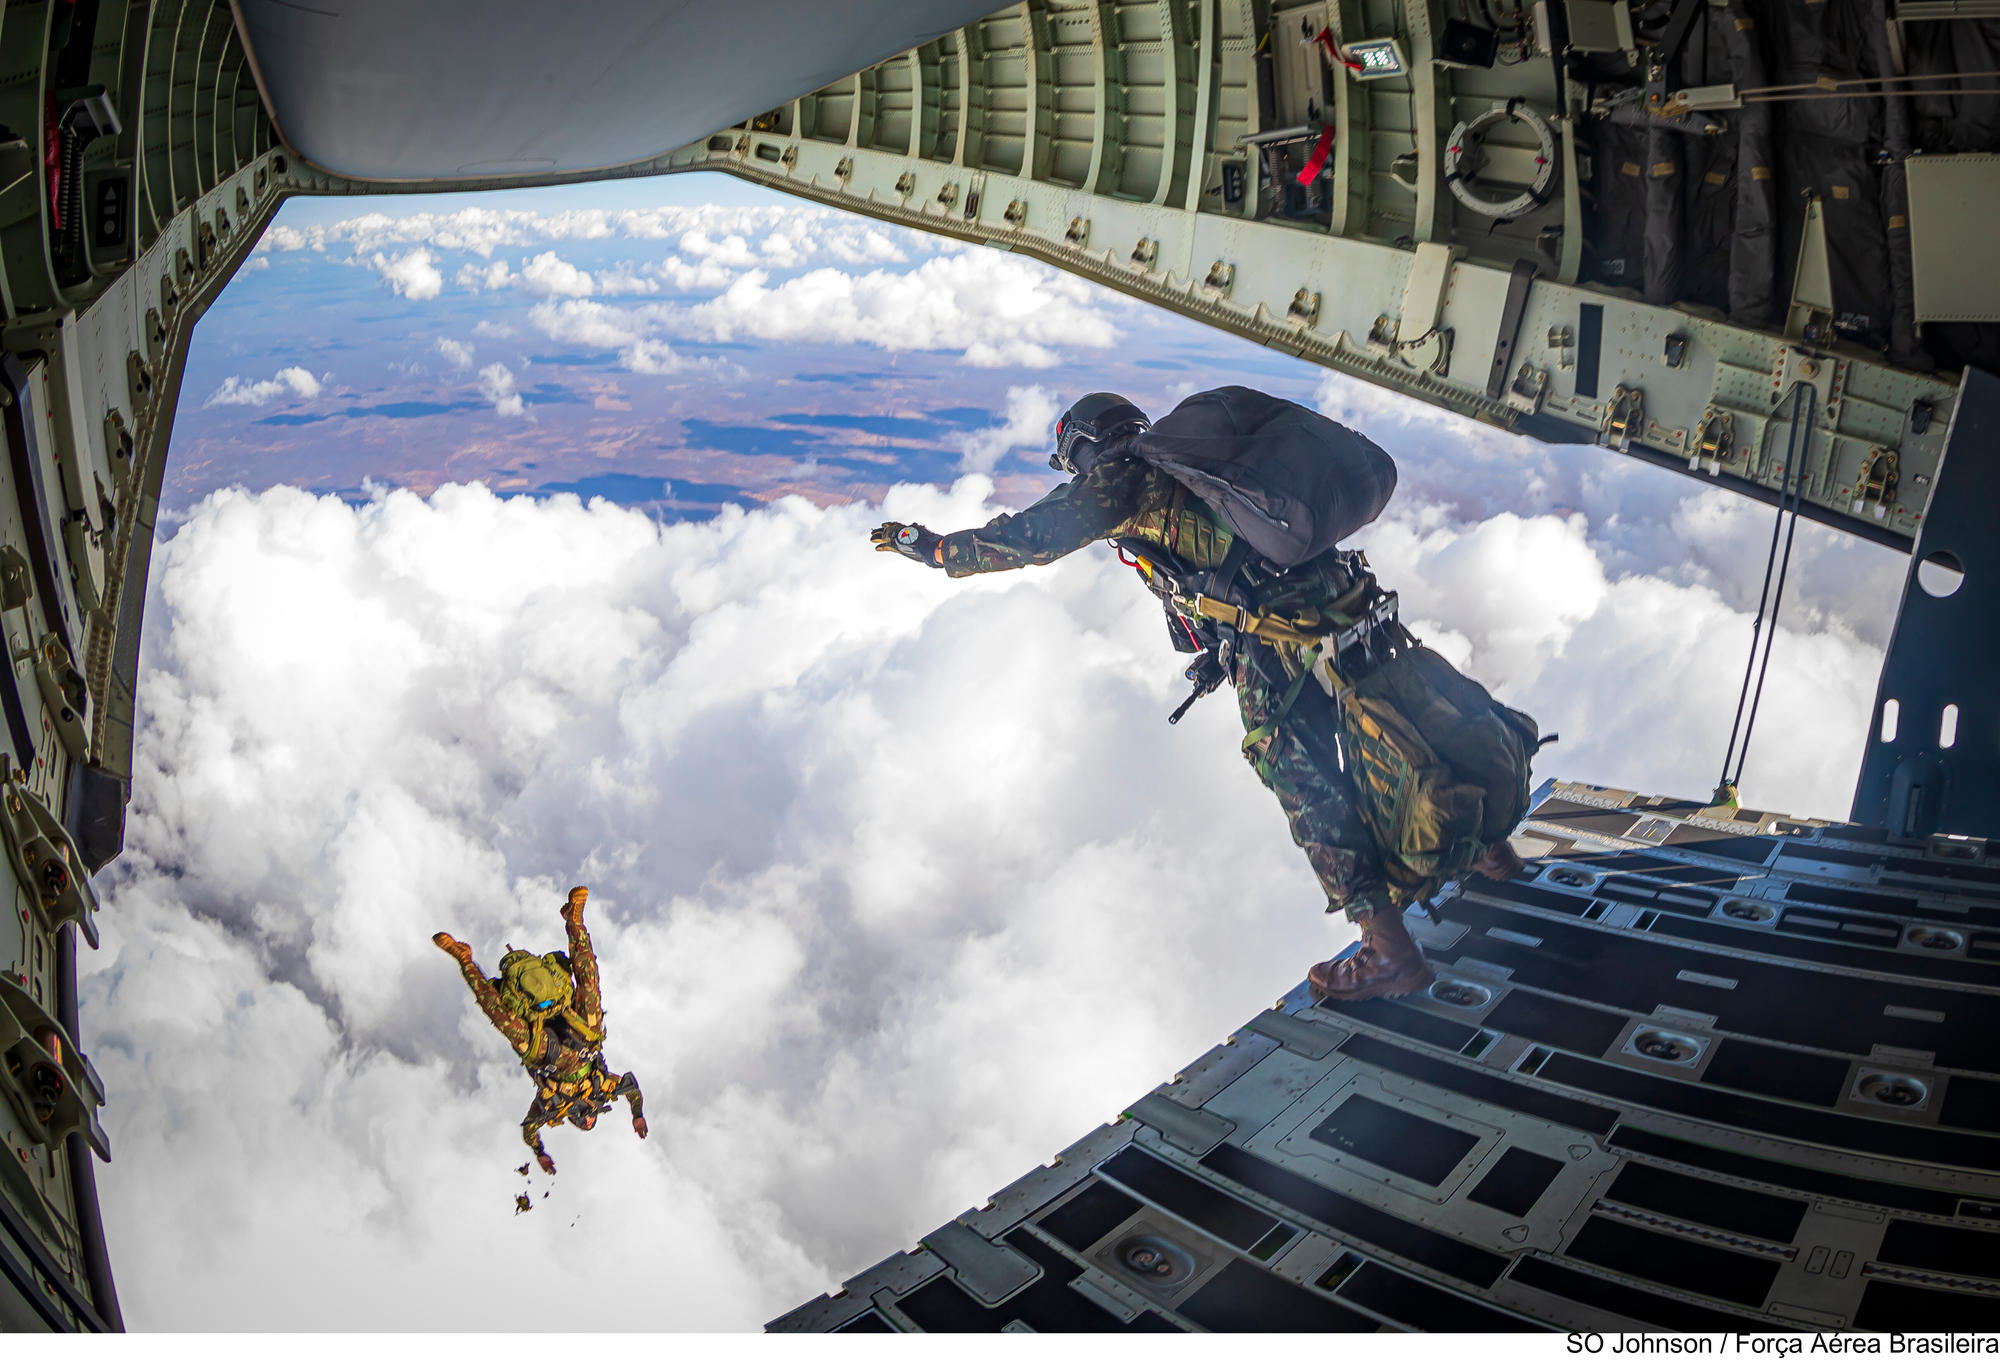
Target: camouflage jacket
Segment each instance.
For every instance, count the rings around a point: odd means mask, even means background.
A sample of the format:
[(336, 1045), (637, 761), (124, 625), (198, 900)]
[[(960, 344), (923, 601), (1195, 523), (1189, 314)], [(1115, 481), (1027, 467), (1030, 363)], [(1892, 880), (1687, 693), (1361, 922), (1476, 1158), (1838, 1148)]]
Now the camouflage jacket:
[[(538, 1028), (524, 1013), (511, 1007), (501, 994), (497, 979), (488, 977), (469, 956), (460, 962), (461, 974), (484, 1014), (515, 1050), (525, 1067), (549, 1071), (560, 1080), (569, 1080), (588, 1072), (596, 1064), (603, 1042), (585, 1043), (572, 1034), (559, 1014)], [(587, 928), (580, 919), (566, 922), (568, 951), (576, 989), (572, 1004), (583, 1020), (603, 1032), (603, 1018), (597, 962)]]
[[(1204, 501), (1160, 469), (1136, 458), (1113, 458), (1060, 485), (1021, 512), (1000, 515), (982, 527), (943, 535), (941, 559), (946, 572), (955, 577), (1048, 564), (1096, 540), (1134, 540), (1164, 549), (1184, 567), (1201, 572), (1219, 567), (1236, 538)], [(1346, 593), (1354, 582), (1343, 553), (1328, 552), (1279, 576), (1250, 567), (1244, 571), (1239, 592), (1252, 607), (1317, 607)]]

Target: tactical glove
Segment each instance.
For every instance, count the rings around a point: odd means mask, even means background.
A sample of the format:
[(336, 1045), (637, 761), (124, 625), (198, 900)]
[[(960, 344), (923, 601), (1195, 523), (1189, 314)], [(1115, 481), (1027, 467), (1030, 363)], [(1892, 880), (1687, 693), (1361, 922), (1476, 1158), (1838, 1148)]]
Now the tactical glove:
[(871, 532), (871, 541), (878, 551), (896, 553), (929, 566), (941, 567), (938, 550), (941, 544), (941, 537), (921, 525), (886, 522)]

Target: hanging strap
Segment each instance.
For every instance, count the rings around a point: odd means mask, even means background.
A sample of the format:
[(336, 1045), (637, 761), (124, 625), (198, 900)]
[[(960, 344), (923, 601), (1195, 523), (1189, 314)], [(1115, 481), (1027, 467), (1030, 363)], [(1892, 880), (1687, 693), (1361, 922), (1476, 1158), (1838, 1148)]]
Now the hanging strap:
[(1319, 177), (1330, 157), (1334, 139), (1334, 128), (1329, 126), (1321, 130), (1315, 146), (1305, 165), (1296, 176), (1296, 183), (1302, 186), (1308, 186)]
[(1242, 749), (1246, 750), (1275, 733), (1295, 705), (1318, 662), (1320, 647), (1316, 643), (1301, 656), (1301, 669), (1281, 698), (1279, 703), (1265, 722), (1249, 732), (1242, 741)]

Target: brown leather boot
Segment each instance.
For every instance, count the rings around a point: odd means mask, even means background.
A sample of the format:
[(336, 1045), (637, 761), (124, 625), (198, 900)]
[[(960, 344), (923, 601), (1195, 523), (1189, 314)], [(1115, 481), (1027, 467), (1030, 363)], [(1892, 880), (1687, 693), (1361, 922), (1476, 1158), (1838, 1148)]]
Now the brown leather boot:
[(1406, 995), (1428, 985), (1435, 978), (1418, 945), (1408, 935), (1401, 909), (1383, 908), (1362, 921), (1362, 941), (1334, 958), (1314, 965), (1307, 975), (1312, 994), (1322, 1001), (1347, 1002)]
[(1471, 866), (1474, 873), (1491, 880), (1501, 881), (1518, 877), (1527, 874), (1527, 866), (1509, 842), (1504, 839), (1490, 845), (1483, 856)]

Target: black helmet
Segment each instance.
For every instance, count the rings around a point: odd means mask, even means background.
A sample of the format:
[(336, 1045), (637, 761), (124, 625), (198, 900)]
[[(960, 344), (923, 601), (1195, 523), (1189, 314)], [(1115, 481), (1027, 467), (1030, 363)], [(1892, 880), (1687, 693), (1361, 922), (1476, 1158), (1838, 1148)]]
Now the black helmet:
[(1050, 468), (1073, 474), (1087, 471), (1096, 448), (1118, 437), (1150, 429), (1150, 422), (1143, 411), (1123, 396), (1106, 392), (1093, 392), (1074, 402), (1056, 423), (1056, 449), (1050, 459)]

